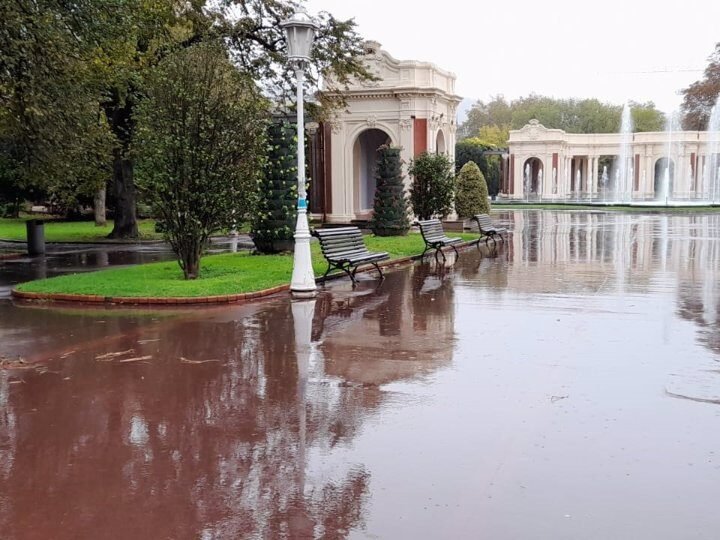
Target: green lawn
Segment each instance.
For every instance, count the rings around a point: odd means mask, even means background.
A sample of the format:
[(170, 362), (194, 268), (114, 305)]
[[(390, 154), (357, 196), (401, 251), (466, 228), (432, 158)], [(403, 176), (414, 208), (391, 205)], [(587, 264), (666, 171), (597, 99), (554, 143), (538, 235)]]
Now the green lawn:
[[(289, 283), (292, 271), (292, 255), (251, 255), (246, 252), (215, 255), (203, 257), (201, 275), (197, 280), (185, 281), (176, 262), (153, 263), (131, 267), (68, 275), (26, 283), (16, 287), (21, 291), (43, 293), (78, 294), (123, 297), (190, 297), (234, 294), (257, 291)], [(393, 259), (420, 254), (424, 246), (421, 236), (415, 232), (405, 237), (366, 237), (366, 244), (371, 251), (388, 251)], [(321, 276), (327, 267), (317, 244), (313, 243), (312, 248), (314, 272)], [(467, 240), (477, 239), (477, 234), (468, 233), (449, 233)]]
[[(96, 227), (94, 222), (68, 222), (52, 220), (47, 220), (44, 225), (46, 242), (87, 242), (103, 240), (107, 240), (107, 235), (112, 231), (112, 224), (110, 220), (105, 227)], [(12, 219), (0, 218), (0, 240), (26, 241), (26, 228), (25, 224), (26, 218)], [(142, 240), (161, 239), (161, 235), (154, 231), (155, 224), (154, 220), (141, 220), (138, 224)]]

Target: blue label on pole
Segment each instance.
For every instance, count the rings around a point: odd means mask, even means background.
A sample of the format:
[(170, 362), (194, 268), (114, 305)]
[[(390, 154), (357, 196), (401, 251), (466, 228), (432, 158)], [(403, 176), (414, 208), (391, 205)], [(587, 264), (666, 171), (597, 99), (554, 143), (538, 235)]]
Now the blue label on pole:
[(307, 203), (306, 199), (302, 198), (299, 198), (298, 201), (298, 208), (302, 209), (306, 209), (307, 207)]

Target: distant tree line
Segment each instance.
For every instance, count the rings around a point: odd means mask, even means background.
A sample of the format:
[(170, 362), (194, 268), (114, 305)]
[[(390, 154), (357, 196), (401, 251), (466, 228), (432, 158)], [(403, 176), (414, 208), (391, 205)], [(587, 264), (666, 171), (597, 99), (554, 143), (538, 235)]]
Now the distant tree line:
[[(569, 133), (614, 133), (620, 131), (622, 106), (602, 102), (596, 99), (563, 99), (534, 95), (509, 101), (502, 96), (497, 96), (487, 102), (477, 101), (470, 110), (467, 118), (460, 128), (460, 138), (476, 138), (485, 144), (502, 148), (507, 143), (509, 130), (522, 128), (530, 119), (536, 119), (547, 128), (561, 129)], [(658, 131), (664, 129), (665, 115), (651, 102), (645, 103), (631, 103), (635, 131)]]

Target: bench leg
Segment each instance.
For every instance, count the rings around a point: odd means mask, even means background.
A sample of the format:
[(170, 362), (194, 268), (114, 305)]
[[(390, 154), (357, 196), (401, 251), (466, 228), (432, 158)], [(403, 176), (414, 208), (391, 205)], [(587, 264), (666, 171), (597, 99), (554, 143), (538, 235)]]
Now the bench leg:
[(325, 280), (325, 279), (333, 267), (333, 265), (329, 263), (328, 266), (328, 267), (324, 274), (322, 278), (324, 282)]
[(451, 246), (455, 252), (456, 256), (456, 258), (459, 258), (459, 253), (454, 244), (451, 245)]
[(381, 280), (384, 280), (385, 278), (384, 274), (379, 266), (377, 262), (372, 262), (373, 265), (377, 271)]
[(432, 247), (428, 247), (426, 243), (426, 246), (422, 254), (421, 255), (421, 261), (423, 260), (425, 255), (431, 248)]
[(350, 269), (351, 267), (349, 264), (348, 266), (343, 268), (343, 269), (351, 279), (353, 288), (355, 287), (356, 283), (355, 274), (357, 271), (358, 266), (355, 266), (351, 273)]

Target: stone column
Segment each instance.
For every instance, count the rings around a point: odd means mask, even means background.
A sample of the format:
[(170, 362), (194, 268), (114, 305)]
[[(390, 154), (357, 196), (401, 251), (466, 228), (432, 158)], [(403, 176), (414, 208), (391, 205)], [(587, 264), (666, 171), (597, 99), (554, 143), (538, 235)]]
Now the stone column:
[(584, 189), (585, 193), (590, 193), (592, 188), (591, 184), (592, 182), (592, 174), (591, 163), (592, 159), (589, 155), (586, 159), (585, 167), (586, 173), (586, 177), (584, 183)]
[(645, 167), (645, 181), (643, 186), (641, 190), (645, 196), (654, 195), (654, 177), (653, 160), (652, 149), (646, 148)]

